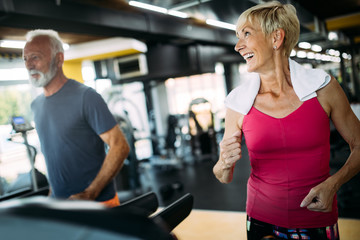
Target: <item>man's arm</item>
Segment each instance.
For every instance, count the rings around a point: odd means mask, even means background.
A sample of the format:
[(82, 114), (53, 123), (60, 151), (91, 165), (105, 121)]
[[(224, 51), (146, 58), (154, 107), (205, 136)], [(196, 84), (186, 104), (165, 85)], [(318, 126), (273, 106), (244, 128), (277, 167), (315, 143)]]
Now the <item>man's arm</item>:
[(125, 160), (129, 153), (130, 149), (126, 139), (124, 135), (120, 129), (118, 125), (99, 135), (106, 144), (108, 144), (110, 148), (100, 170), (95, 178), (92, 182), (83, 192), (70, 196), (69, 199), (80, 199), (95, 200), (97, 197), (107, 184), (109, 184), (114, 177), (115, 177), (122, 167)]

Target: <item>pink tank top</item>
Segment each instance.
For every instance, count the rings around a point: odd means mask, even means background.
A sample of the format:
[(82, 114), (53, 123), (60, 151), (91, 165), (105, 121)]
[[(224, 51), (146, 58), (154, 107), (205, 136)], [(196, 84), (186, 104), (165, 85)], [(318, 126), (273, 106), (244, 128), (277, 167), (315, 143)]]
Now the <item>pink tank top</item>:
[(253, 107), (245, 117), (243, 123), (243, 130), (252, 168), (247, 188), (247, 214), (255, 219), (275, 225), (288, 228), (311, 228), (328, 226), (335, 224), (338, 218), (336, 196), (334, 197), (333, 210), (329, 213), (323, 213), (311, 211), (306, 208), (300, 208), (300, 204), (311, 188), (322, 182), (329, 177), (330, 144), (329, 140), (330, 132), (329, 119), (316, 97), (306, 101), (296, 110), (284, 118), (275, 118), (265, 114)]

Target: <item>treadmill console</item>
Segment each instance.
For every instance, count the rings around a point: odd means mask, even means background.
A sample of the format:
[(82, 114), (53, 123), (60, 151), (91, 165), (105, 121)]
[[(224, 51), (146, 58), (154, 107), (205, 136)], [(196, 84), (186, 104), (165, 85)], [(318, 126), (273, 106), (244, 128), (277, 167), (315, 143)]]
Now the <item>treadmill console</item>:
[(29, 122), (28, 122), (21, 116), (14, 116), (16, 117), (12, 117), (12, 121), (13, 130), (16, 132), (25, 132), (34, 129)]

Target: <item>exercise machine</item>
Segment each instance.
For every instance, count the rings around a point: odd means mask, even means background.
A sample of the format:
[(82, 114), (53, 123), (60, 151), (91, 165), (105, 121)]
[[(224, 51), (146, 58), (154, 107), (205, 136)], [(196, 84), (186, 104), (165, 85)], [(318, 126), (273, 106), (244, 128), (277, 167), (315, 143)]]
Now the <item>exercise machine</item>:
[(34, 197), (18, 200), (11, 200), (6, 202), (0, 203), (0, 238), (17, 240), (24, 239), (31, 240), (54, 239), (74, 239), (93, 240), (97, 239), (116, 240), (151, 239), (162, 240), (173, 240), (178, 238), (171, 231), (186, 218), (191, 212), (193, 205), (193, 196), (188, 193), (168, 206), (162, 209), (158, 210), (158, 202), (155, 194), (150, 192), (114, 208), (107, 208), (103, 205), (99, 203), (88, 201), (80, 201), (58, 200), (42, 197)]
[(216, 133), (214, 127), (214, 118), (213, 114), (211, 110), (211, 105), (209, 101), (203, 98), (197, 98), (192, 100), (189, 107), (189, 130), (191, 137), (191, 141), (192, 153), (195, 158), (200, 160), (205, 159), (217, 159), (217, 150)]
[[(46, 195), (48, 191), (48, 182), (46, 176), (40, 172), (35, 168), (35, 162), (37, 151), (35, 147), (29, 144), (27, 137), (27, 132), (34, 129), (31, 124), (27, 121), (21, 116), (16, 116), (11, 118), (11, 123), (13, 128), (12, 132), (12, 136), (9, 140), (15, 143), (24, 144), (26, 147), (27, 154), (30, 162), (30, 170), (28, 173), (20, 174), (16, 180), (11, 184), (7, 188), (5, 194), (1, 197), (0, 201), (4, 201), (13, 198), (19, 197), (23, 197), (35, 195)], [(21, 134), (23, 142), (18, 142), (13, 140), (13, 135)]]

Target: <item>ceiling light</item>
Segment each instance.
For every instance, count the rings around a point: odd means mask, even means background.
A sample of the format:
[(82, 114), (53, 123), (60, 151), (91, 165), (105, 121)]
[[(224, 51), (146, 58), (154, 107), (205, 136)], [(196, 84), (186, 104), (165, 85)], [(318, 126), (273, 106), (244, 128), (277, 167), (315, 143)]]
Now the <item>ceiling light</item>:
[(318, 53), (315, 54), (315, 59), (317, 60), (321, 60), (322, 58), (322, 54)]
[(330, 49), (325, 52), (329, 54), (331, 54), (329, 55), (339, 57), (340, 56), (340, 52), (338, 50)]
[(315, 59), (315, 53), (313, 52), (307, 52), (307, 58), (310, 59)]
[(337, 41), (338, 39), (338, 34), (336, 32), (332, 31), (331, 30), (328, 34), (328, 39), (331, 41)]
[[(6, 48), (10, 48), (23, 49), (25, 47), (26, 41), (12, 40), (1, 40), (0, 43), (0, 47)], [(69, 44), (65, 43), (63, 45), (64, 50), (68, 50), (70, 48)]]
[(209, 19), (207, 19), (206, 22), (208, 24), (214, 26), (223, 28), (236, 31), (236, 26), (233, 24), (228, 23), (215, 20)]
[(188, 13), (187, 15), (186, 13), (174, 10), (169, 10), (167, 13), (170, 15), (182, 18), (186, 18), (188, 17)]
[(311, 48), (311, 44), (307, 42), (301, 42), (297, 45), (301, 48), (306, 49), (310, 49)]
[(315, 52), (321, 52), (322, 51), (322, 47), (318, 45), (315, 44), (311, 46), (311, 50), (313, 50)]
[(25, 45), (26, 42), (25, 41), (9, 40), (1, 40), (0, 43), (0, 47), (7, 48), (14, 48), (23, 49)]
[(343, 54), (342, 52), (342, 58), (347, 59), (351, 60), (349, 59), (351, 59), (351, 55), (344, 52)]
[(298, 58), (306, 58), (307, 54), (305, 51), (298, 51), (296, 55)]
[(341, 61), (340, 57), (336, 57), (335, 56), (331, 57), (331, 59), (332, 62), (337, 62), (337, 63), (341, 62)]
[(0, 69), (0, 81), (15, 80), (27, 80), (29, 79), (28, 70), (27, 72), (26, 68), (11, 68), (9, 69)]
[(339, 52), (333, 49), (329, 49), (325, 52), (328, 54), (334, 56), (338, 54), (337, 52)]
[(296, 51), (294, 50), (292, 50), (290, 56), (291, 57), (297, 56), (296, 55)]
[(63, 47), (64, 51), (68, 50), (70, 47), (70, 45), (66, 43), (63, 43)]
[(131, 1), (130, 0), (129, 5), (145, 9), (158, 12), (167, 14), (167, 9), (165, 8), (160, 7), (148, 4), (143, 3), (136, 1)]
[(215, 66), (215, 73), (221, 75), (223, 75), (225, 71), (224, 68), (223, 64), (221, 63), (216, 63)]
[(322, 54), (321, 59), (323, 61), (331, 61), (331, 56), (324, 54)]

